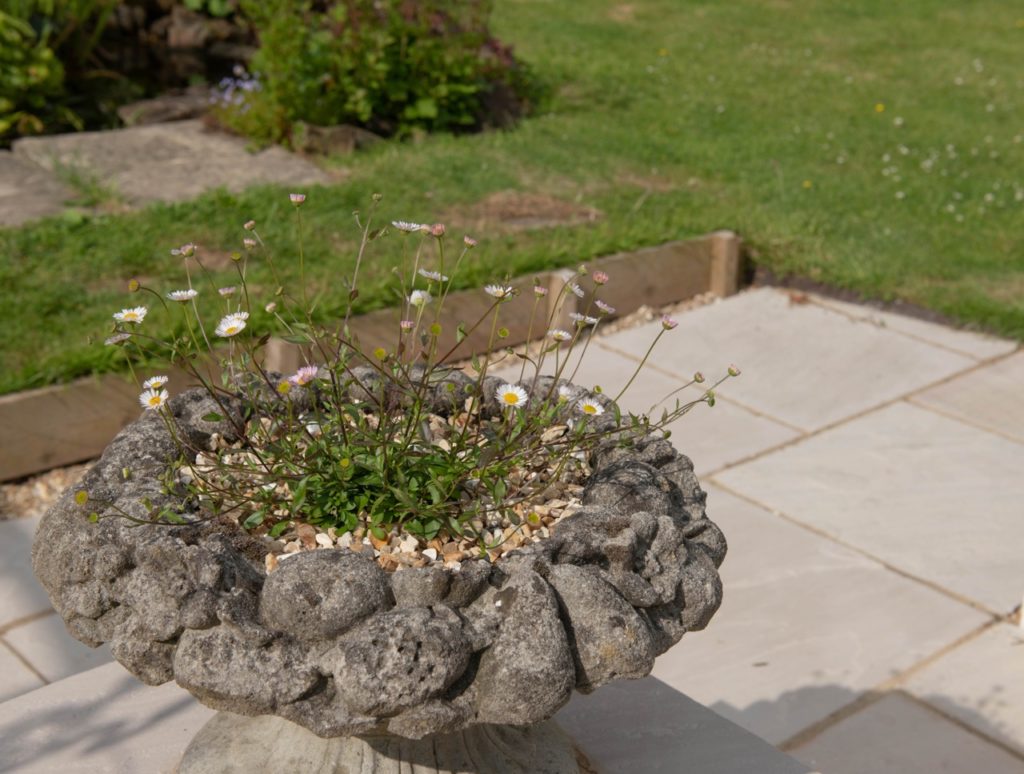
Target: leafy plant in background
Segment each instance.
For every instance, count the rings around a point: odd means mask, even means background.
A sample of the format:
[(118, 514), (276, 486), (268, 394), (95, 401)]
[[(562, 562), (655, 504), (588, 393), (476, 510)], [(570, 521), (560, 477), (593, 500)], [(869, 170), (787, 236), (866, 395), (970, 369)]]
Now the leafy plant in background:
[(287, 141), (296, 121), (321, 126), (353, 124), (384, 135), (401, 135), (417, 129), (463, 131), (510, 123), (537, 101), (542, 92), (526, 67), (486, 30), (491, 5), (483, 0), (405, 2), (401, 0), (240, 0), (242, 9), (257, 30), (260, 46), (250, 65), (262, 87), (250, 93), (244, 105), (232, 103), (219, 110), (220, 120), (237, 131), (260, 141)]

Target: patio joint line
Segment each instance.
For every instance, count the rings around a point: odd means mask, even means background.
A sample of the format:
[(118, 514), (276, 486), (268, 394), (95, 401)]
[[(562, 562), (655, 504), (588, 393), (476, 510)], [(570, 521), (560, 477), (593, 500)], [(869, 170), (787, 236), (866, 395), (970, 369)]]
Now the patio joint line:
[(777, 745), (778, 749), (787, 752), (816, 738), (829, 729), (890, 695), (899, 695), (926, 709), (986, 742), (999, 748), (1018, 759), (1024, 760), (1024, 755), (1018, 750), (953, 716), (948, 715), (939, 708), (909, 692), (903, 687), (908, 679), (950, 653), (982, 635), (987, 631), (999, 625), (1003, 621), (989, 621), (935, 651), (897, 674), (881, 682), (853, 700), (821, 719), (799, 731)]
[(920, 409), (932, 412), (943, 417), (969, 426), (977, 430), (992, 434), (1020, 445), (1024, 445), (1024, 441), (1019, 438), (990, 427), (983, 426), (969, 419), (941, 408), (919, 402), (920, 398), (915, 396), (905, 398), (906, 402)]
[[(808, 293), (808, 301), (823, 310), (837, 314), (847, 318), (854, 322), (865, 323), (873, 327), (905, 337), (912, 340), (978, 361), (983, 361), (985, 358), (951, 346), (926, 339), (916, 334), (890, 327), (882, 319), (876, 322), (868, 318), (858, 316), (851, 312), (829, 306), (825, 299), (829, 298)], [(930, 323), (959, 332), (971, 334), (985, 335), (978, 331), (971, 331), (937, 323)], [(885, 313), (901, 317), (907, 317), (897, 312), (884, 312), (862, 304), (856, 305), (881, 313)], [(1021, 348), (1019, 343), (1016, 348), (1008, 354), (1012, 354)]]
[(854, 552), (892, 572), (911, 581), (915, 582), (989, 616), (996, 622), (1008, 619), (1013, 613), (1003, 613), (992, 610), (982, 603), (945, 588), (930, 580), (917, 576), (890, 563), (817, 527), (805, 523), (725, 484), (712, 476), (704, 476), (715, 486), (792, 524)]
[(34, 675), (42, 681), (44, 686), (51, 684), (51, 681), (44, 676), (38, 670), (26, 657), (4, 638), (0, 637), (0, 643), (10, 651), (15, 658)]
[(0, 626), (0, 636), (4, 635), (16, 628), (28, 624), (57, 613), (53, 608), (49, 609), (30, 614), (17, 619)]

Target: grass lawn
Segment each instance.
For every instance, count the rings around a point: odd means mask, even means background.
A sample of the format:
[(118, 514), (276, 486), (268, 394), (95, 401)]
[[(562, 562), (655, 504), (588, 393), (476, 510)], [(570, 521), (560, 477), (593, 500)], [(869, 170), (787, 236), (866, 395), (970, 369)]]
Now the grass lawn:
[[(340, 162), (349, 170), (343, 183), (311, 190), (304, 210), (307, 270), (324, 289), (319, 308), (325, 319), (338, 312), (358, 235), (350, 213), (366, 209), (372, 191), (384, 193), (379, 217), (444, 222), (460, 237), (474, 203), (498, 191), (525, 190), (601, 211), (597, 221), (533, 231), (479, 233), (466, 283), (490, 280), (726, 227), (742, 233), (761, 264), (778, 273), (794, 273), (884, 299), (904, 299), (998, 334), (1024, 339), (1024, 10), (992, 0), (958, 4), (938, 1), (738, 0), (729, 3), (640, 0), (631, 3), (500, 0), (493, 26), (555, 88), (549, 109), (512, 132), (389, 144)], [(218, 191), (186, 205), (158, 206), (139, 213), (73, 221), (59, 219), (0, 233), (0, 291), (6, 326), (0, 349), (0, 393), (118, 367), (117, 354), (101, 345), (112, 311), (144, 301), (123, 291), (128, 277), (139, 276), (160, 291), (181, 287), (182, 266), (168, 249), (192, 240), (219, 266), (240, 245), (242, 222), (255, 217), (285, 273), (295, 275), (294, 215), (282, 190), (262, 189), (235, 196)], [(399, 255), (399, 238), (390, 236), (371, 245), (360, 304), (365, 310), (395, 300), (387, 284)], [(275, 285), (259, 259), (252, 262), (253, 280), (269, 299)]]

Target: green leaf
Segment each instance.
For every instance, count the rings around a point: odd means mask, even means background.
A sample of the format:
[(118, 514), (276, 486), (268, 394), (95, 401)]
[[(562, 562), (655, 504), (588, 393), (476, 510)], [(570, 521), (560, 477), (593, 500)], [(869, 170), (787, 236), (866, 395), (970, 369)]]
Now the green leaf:
[(247, 529), (252, 529), (263, 523), (265, 517), (265, 513), (262, 509), (250, 515), (243, 523), (243, 527)]
[(282, 337), (283, 340), (287, 342), (301, 345), (312, 343), (312, 340), (308, 335), (302, 334), (289, 334)]
[(219, 422), (223, 421), (224, 417), (218, 413), (214, 412), (209, 412), (201, 417), (202, 420), (208, 422)]
[(273, 525), (268, 532), (270, 536), (275, 538), (279, 536), (288, 528), (289, 524), (288, 520), (284, 520)]
[(465, 323), (460, 322), (457, 327), (456, 332), (456, 343), (461, 343), (468, 335), (465, 327)]

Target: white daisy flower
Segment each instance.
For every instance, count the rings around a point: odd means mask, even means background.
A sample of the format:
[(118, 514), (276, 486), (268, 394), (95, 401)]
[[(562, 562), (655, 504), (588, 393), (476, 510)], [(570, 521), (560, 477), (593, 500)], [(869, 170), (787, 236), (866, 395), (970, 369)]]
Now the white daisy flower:
[(429, 280), (440, 282), (447, 282), (450, 278), (438, 272), (426, 270), (422, 268), (418, 270), (419, 275)]
[(511, 297), (514, 292), (512, 286), (494, 285), (486, 285), (483, 290), (494, 298), (503, 299)]
[(198, 291), (192, 288), (184, 290), (177, 290), (167, 293), (167, 298), (173, 301), (185, 303), (192, 300), (198, 295)]
[(612, 314), (616, 311), (615, 308), (610, 305), (599, 299), (595, 301), (595, 305), (605, 314)]
[(499, 403), (506, 407), (514, 408), (524, 405), (527, 401), (527, 395), (524, 389), (517, 385), (507, 383), (501, 385), (496, 391), (495, 396)]
[(295, 374), (289, 377), (288, 381), (292, 384), (298, 386), (304, 386), (308, 384), (319, 377), (319, 368), (316, 366), (305, 366), (299, 368)]
[(430, 293), (424, 290), (413, 290), (408, 299), (408, 301), (412, 306), (421, 307), (425, 306), (430, 303), (433, 299)]
[(409, 233), (422, 232), (430, 227), (422, 224), (412, 222), (400, 221), (392, 221), (391, 225), (398, 230)]
[(598, 319), (591, 316), (573, 312), (568, 316), (580, 326), (591, 325), (596, 325), (599, 321)]
[(575, 283), (568, 283), (568, 287), (574, 295), (580, 298), (584, 298), (585, 293), (581, 287)]
[(229, 297), (235, 294), (237, 290), (237, 286), (226, 286), (218, 289), (219, 295), (223, 297)]
[(553, 329), (548, 332), (548, 336), (552, 339), (559, 342), (568, 341), (572, 339), (572, 334), (562, 329)]
[(576, 406), (580, 412), (587, 415), (598, 416), (604, 413), (604, 409), (598, 402), (593, 399), (588, 398), (579, 401)]
[(169, 379), (167, 376), (159, 375), (150, 378), (143, 382), (143, 388), (146, 390), (153, 390), (162, 387), (168, 383)]
[(142, 307), (128, 308), (114, 314), (113, 317), (117, 322), (139, 324), (144, 320), (149, 309), (143, 305)]
[(140, 394), (139, 401), (143, 408), (147, 410), (155, 410), (163, 407), (169, 398), (169, 394), (166, 390), (148, 389)]
[(573, 394), (574, 390), (569, 387), (565, 385), (558, 386), (558, 395), (560, 400), (566, 401), (570, 399)]
[(188, 243), (177, 248), (171, 249), (170, 253), (174, 256), (186, 257), (190, 257), (194, 255), (197, 247), (194, 243)]
[(242, 331), (246, 326), (246, 321), (249, 315), (245, 312), (237, 312), (225, 316), (216, 327), (215, 332), (217, 336), (228, 338), (236, 335)]
[(108, 346), (120, 344), (130, 339), (132, 335), (128, 333), (121, 332), (113, 335), (104, 340), (104, 344)]

